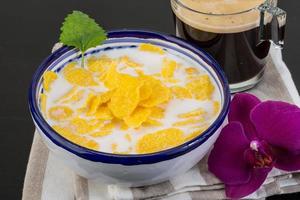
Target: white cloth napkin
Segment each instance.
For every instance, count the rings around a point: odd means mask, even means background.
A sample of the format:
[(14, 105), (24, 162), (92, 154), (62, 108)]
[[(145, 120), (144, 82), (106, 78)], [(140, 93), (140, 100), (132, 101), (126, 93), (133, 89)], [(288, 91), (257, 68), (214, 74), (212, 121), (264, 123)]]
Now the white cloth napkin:
[[(55, 199), (60, 200), (76, 199), (85, 200), (128, 199), (158, 199), (175, 200), (225, 199), (224, 189), (224, 185), (207, 170), (206, 157), (193, 168), (186, 173), (177, 176), (166, 182), (150, 186), (134, 188), (121, 187), (117, 185), (106, 185), (77, 176), (71, 170), (67, 168), (51, 154), (42, 142), (38, 134), (35, 134), (33, 142), (23, 189), (23, 200), (39, 200), (37, 199), (50, 200)], [(298, 92), (291, 77), (291, 74), (282, 60), (281, 51), (272, 47), (271, 54), (264, 79), (257, 87), (249, 91), (264, 100), (269, 99), (281, 100), (300, 105), (300, 100)], [(273, 170), (269, 175), (262, 187), (256, 192), (247, 197), (247, 199), (263, 199), (268, 196), (279, 194), (296, 192), (300, 191), (300, 173), (288, 173), (278, 170)]]

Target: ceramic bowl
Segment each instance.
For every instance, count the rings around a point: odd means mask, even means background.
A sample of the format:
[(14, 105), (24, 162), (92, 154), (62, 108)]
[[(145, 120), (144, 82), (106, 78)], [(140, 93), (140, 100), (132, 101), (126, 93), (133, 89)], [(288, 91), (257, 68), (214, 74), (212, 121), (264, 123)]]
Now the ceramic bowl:
[(136, 155), (120, 155), (95, 151), (79, 146), (64, 138), (57, 133), (51, 128), (43, 117), (39, 107), (38, 97), (40, 92), (42, 92), (42, 75), (47, 70), (59, 71), (65, 64), (81, 58), (78, 51), (65, 46), (57, 50), (44, 60), (35, 73), (32, 80), (29, 92), (29, 105), (31, 114), (37, 130), (40, 135), (52, 154), (54, 155), (78, 174), (89, 179), (99, 179), (101, 182), (110, 183), (124, 184), (128, 186), (139, 186), (152, 184), (164, 181), (174, 176), (185, 172), (191, 168), (204, 157), (216, 140), (225, 121), (228, 111), (230, 99), (230, 94), (227, 81), (221, 69), (215, 60), (202, 50), (191, 44), (181, 39), (171, 36), (147, 31), (125, 30), (108, 32), (108, 39), (103, 44), (89, 50), (86, 54), (93, 54), (113, 48), (121, 48), (130, 46), (134, 47), (140, 43), (150, 43), (161, 46), (169, 51), (174, 51), (179, 54), (188, 57), (205, 69), (216, 83), (216, 89), (221, 93), (221, 110), (219, 116), (205, 132), (192, 140), (173, 148), (155, 153)]

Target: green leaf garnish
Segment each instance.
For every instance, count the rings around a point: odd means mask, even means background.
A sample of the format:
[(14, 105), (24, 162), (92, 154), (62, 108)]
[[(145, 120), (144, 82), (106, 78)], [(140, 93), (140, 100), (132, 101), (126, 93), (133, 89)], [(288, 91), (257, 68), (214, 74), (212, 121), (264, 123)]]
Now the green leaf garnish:
[(100, 45), (103, 41), (107, 39), (106, 31), (96, 23), (94, 19), (91, 18), (87, 15), (79, 11), (74, 11), (66, 17), (61, 28), (60, 41), (62, 43), (69, 46), (72, 46), (80, 50), (82, 55), (81, 65), (84, 66), (84, 54), (87, 49)]

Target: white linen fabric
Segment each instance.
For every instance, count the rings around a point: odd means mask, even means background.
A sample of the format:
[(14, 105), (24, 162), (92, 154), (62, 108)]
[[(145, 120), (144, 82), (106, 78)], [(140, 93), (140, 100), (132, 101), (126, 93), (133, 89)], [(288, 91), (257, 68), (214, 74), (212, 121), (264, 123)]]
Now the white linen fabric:
[[(23, 191), (23, 200), (53, 200), (51, 199), (62, 200), (76, 199), (85, 200), (105, 200), (109, 199), (124, 200), (138, 199), (193, 200), (226, 199), (224, 191), (224, 185), (212, 174), (207, 170), (207, 156), (200, 161), (196, 166), (184, 174), (180, 174), (166, 182), (150, 186), (141, 187), (135, 188), (121, 187), (117, 185), (105, 185), (92, 180), (88, 180), (78, 176), (66, 167), (51, 154), (43, 143), (38, 133), (35, 133), (26, 173)], [(263, 81), (256, 87), (250, 90), (249, 92), (256, 95), (263, 100), (271, 99), (276, 100), (280, 100), (300, 105), (300, 100), (299, 95), (288, 69), (282, 59), (281, 50), (272, 47), (265, 75)], [(279, 194), (298, 192), (300, 191), (300, 172), (289, 173), (275, 169), (273, 169), (260, 189), (246, 198), (249, 199), (263, 199), (268, 196)], [(60, 46), (56, 44), (54, 50)]]

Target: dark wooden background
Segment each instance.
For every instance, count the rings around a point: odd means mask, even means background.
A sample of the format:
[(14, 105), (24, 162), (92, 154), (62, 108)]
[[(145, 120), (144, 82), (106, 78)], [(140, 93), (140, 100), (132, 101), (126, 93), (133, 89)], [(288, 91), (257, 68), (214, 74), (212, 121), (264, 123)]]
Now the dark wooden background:
[[(80, 10), (86, 12), (107, 29), (134, 28), (154, 30), (169, 33), (174, 33), (174, 29), (172, 20), (172, 16), (168, 0), (73, 0), (11, 0), (7, 1), (1, 1), (0, 8), (0, 104), (0, 150), (1, 154), (0, 169), (0, 199), (6, 200), (20, 199), (22, 194), (22, 189), (25, 172), (33, 135), (34, 127), (29, 114), (27, 103), (27, 89), (33, 73), (37, 67), (41, 62), (49, 53), (53, 44), (58, 40), (59, 34), (59, 29), (65, 16), (73, 10)], [(300, 69), (298, 66), (300, 59), (299, 48), (300, 44), (299, 33), (300, 1), (285, 0), (281, 0), (280, 4), (288, 13), (288, 20), (286, 46), (283, 52), (284, 58), (292, 73), (297, 86), (300, 88)], [(276, 199), (300, 199), (300, 196), (294, 195), (276, 197)]]

